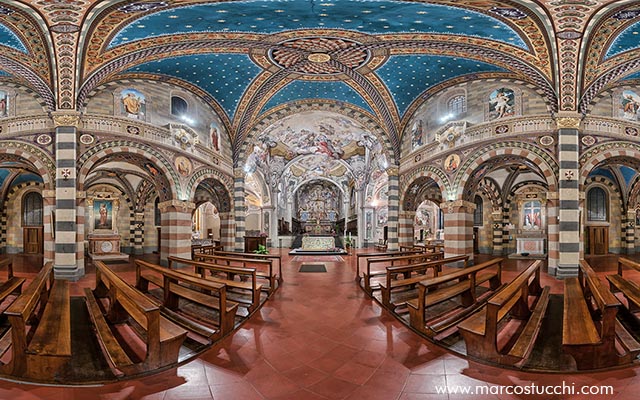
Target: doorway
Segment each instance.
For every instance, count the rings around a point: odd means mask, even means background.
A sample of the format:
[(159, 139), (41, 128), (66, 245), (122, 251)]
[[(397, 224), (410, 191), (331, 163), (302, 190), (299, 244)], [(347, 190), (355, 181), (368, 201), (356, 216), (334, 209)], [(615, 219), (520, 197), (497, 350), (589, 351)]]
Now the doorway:
[(606, 226), (588, 226), (588, 250), (589, 254), (594, 255), (601, 255), (608, 254), (608, 232), (609, 228)]
[(23, 227), (23, 239), (24, 241), (23, 250), (25, 254), (43, 254), (43, 226), (37, 227)]

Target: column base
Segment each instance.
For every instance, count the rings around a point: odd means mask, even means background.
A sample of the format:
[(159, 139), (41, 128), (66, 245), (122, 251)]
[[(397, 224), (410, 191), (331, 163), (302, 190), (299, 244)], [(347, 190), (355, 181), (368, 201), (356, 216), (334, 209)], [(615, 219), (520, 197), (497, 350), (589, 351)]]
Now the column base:
[(64, 280), (76, 281), (83, 277), (85, 273), (84, 267), (79, 267), (76, 265), (54, 265), (54, 278)]
[[(561, 279), (569, 277), (574, 277), (578, 276), (579, 266), (577, 265), (558, 265), (555, 270), (555, 276), (559, 279)], [(551, 274), (551, 266), (549, 269), (549, 273)]]

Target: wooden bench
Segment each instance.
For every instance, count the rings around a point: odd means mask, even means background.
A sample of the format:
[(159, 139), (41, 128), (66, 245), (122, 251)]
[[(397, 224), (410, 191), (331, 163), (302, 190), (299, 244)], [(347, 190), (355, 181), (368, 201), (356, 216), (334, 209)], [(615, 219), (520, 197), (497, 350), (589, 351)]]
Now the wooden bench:
[[(211, 341), (220, 338), (233, 330), (235, 323), (235, 317), (238, 307), (238, 303), (227, 300), (226, 285), (201, 278), (201, 277), (171, 269), (141, 260), (136, 260), (136, 288), (145, 293), (149, 292), (149, 281), (163, 290), (162, 307), (163, 315), (185, 328)], [(212, 317), (187, 316), (183, 313), (179, 313), (180, 298), (217, 311)], [(216, 329), (211, 329), (209, 325), (213, 325)], [(207, 324), (202, 326), (201, 321)]]
[(640, 352), (640, 345), (617, 319), (618, 308), (622, 306), (620, 302), (600, 280), (588, 263), (582, 259), (580, 263), (579, 276), (565, 279), (564, 285), (563, 332), (562, 340), (563, 350), (575, 359), (577, 370), (596, 369), (629, 364), (635, 359)]
[(381, 252), (386, 252), (387, 250), (387, 241), (383, 239), (379, 239), (378, 243), (376, 244), (374, 244), (374, 249)]
[[(5, 311), (11, 326), (10, 332), (11, 360), (0, 368), (0, 372), (14, 376), (46, 382), (64, 382), (64, 372), (71, 356), (70, 295), (68, 281), (60, 280), (54, 280), (53, 263), (47, 263), (39, 272), (24, 290)], [(0, 342), (7, 343), (8, 339), (3, 338)], [(5, 348), (3, 353), (9, 349)], [(37, 325), (33, 325), (37, 320)]]
[(25, 282), (25, 279), (20, 277), (15, 277), (14, 274), (13, 267), (11, 259), (7, 258), (7, 259), (0, 260), (0, 269), (7, 268), (7, 277), (6, 281), (0, 284), (0, 303), (2, 303), (8, 296), (13, 294), (18, 296), (21, 292), (23, 283)]
[(391, 266), (386, 268), (386, 277), (385, 281), (379, 283), (381, 294), (381, 302), (387, 308), (393, 311), (399, 306), (405, 304), (408, 300), (418, 297), (418, 292), (415, 285), (423, 280), (428, 279), (427, 272), (432, 270), (432, 277), (436, 277), (441, 274), (443, 266), (449, 263), (458, 262), (463, 262), (466, 267), (470, 256), (465, 255), (439, 259), (422, 263), (413, 264), (398, 266)]
[[(257, 309), (260, 303), (260, 294), (262, 285), (257, 283), (257, 273), (255, 268), (239, 267), (235, 267), (207, 262), (196, 261), (170, 256), (168, 256), (169, 268), (177, 270), (185, 266), (192, 269), (191, 271), (200, 277), (212, 281), (227, 285), (227, 299), (238, 303), (242, 306), (248, 309), (250, 313)], [(219, 260), (224, 257), (218, 257)]]
[[(127, 375), (150, 371), (174, 365), (179, 361), (180, 348), (187, 335), (187, 331), (161, 315), (161, 307), (141, 292), (127, 283), (101, 261), (94, 261), (96, 272), (96, 286), (93, 291), (89, 288), (85, 289), (87, 307), (96, 332), (97, 337), (106, 359), (116, 375)], [(113, 331), (127, 327), (131, 335), (136, 335), (140, 340), (127, 339), (126, 335), (115, 335)], [(143, 348), (136, 347), (141, 343)]]
[(438, 260), (444, 258), (444, 253), (427, 253), (419, 252), (406, 255), (399, 255), (379, 257), (371, 257), (366, 259), (366, 268), (363, 274), (363, 278), (362, 282), (364, 291), (369, 295), (373, 295), (373, 291), (379, 289), (379, 283), (384, 280), (386, 273), (386, 268), (390, 266), (395, 266), (417, 264)]
[[(418, 285), (418, 297), (407, 301), (410, 318), (410, 326), (430, 337), (434, 337), (454, 325), (472, 312), (479, 308), (487, 297), (501, 287), (502, 258), (496, 258), (480, 264), (461, 269), (433, 278), (421, 281)], [(427, 316), (430, 308), (444, 302), (457, 299), (459, 296), (460, 302), (454, 302), (455, 306), (444, 312), (433, 315)], [(486, 282), (489, 282), (489, 290), (485, 293), (478, 296), (476, 292), (478, 287)]]
[[(457, 327), (465, 342), (468, 356), (482, 360), (505, 365), (514, 365), (523, 361), (529, 356), (539, 332), (545, 315), (549, 299), (550, 286), (540, 287), (540, 268), (543, 261), (537, 260), (524, 270), (513, 280), (502, 288), (489, 298), (484, 306), (478, 311), (461, 322)], [(522, 322), (512, 334), (503, 334), (505, 326), (506, 316)]]
[[(267, 260), (271, 260), (271, 266), (269, 266), (269, 271), (265, 274), (259, 267), (258, 271), (259, 275), (263, 275), (269, 279), (270, 286), (275, 288), (275, 280), (279, 283), (283, 283), (282, 263), (281, 256), (276, 254), (268, 254), (248, 253), (225, 251), (218, 251), (214, 251), (214, 255), (230, 257), (237, 257), (253, 259)], [(276, 268), (278, 272), (276, 273)]]
[[(365, 264), (367, 259), (372, 258), (390, 257), (397, 256), (408, 255), (421, 253), (421, 250), (411, 250), (407, 251), (402, 251), (382, 252), (362, 253), (356, 254), (356, 270), (355, 281), (360, 282), (362, 278), (360, 265), (362, 260), (365, 260)], [(362, 272), (366, 269), (362, 268)]]
[(610, 284), (610, 288), (612, 292), (620, 291), (627, 300), (627, 309), (632, 312), (640, 311), (640, 287), (636, 281), (629, 279), (623, 277), (624, 266), (634, 271), (640, 271), (640, 263), (628, 259), (621, 256), (618, 260), (618, 273), (610, 275), (606, 277)]

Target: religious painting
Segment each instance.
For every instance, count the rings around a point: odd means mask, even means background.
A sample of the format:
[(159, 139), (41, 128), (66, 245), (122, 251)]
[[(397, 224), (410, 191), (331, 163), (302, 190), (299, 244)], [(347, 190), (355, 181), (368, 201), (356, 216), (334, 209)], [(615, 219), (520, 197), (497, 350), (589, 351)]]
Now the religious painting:
[(513, 116), (515, 113), (515, 95), (513, 90), (508, 88), (499, 88), (492, 92), (489, 97), (489, 120), (493, 120)]
[(8, 115), (9, 97), (7, 92), (0, 90), (0, 118), (7, 117)]
[(628, 90), (623, 90), (620, 100), (620, 113), (622, 118), (634, 121), (638, 119), (638, 111), (640, 107), (640, 97), (634, 91)]
[(190, 174), (192, 170), (192, 166), (191, 161), (187, 158), (183, 156), (179, 156), (175, 159), (174, 163), (177, 170), (179, 174), (186, 177)]
[(120, 93), (121, 114), (131, 118), (139, 119), (144, 120), (146, 113), (146, 98), (142, 93), (135, 89), (125, 89)]
[(423, 145), (423, 124), (422, 120), (416, 120), (418, 121), (414, 121), (411, 131), (412, 149), (415, 149)]
[(455, 172), (458, 168), (461, 160), (459, 155), (454, 153), (455, 154), (451, 154), (445, 159), (444, 164), (444, 168), (447, 173), (451, 173)]
[(542, 229), (542, 224), (541, 205), (540, 201), (528, 201), (523, 204), (522, 221), (522, 225), (523, 229), (528, 230), (538, 230)]
[(211, 149), (215, 150), (216, 151), (220, 151), (220, 129), (217, 123), (215, 122), (211, 122), (209, 126), (210, 144)]
[(154, 177), (158, 176), (159, 172), (159, 171), (152, 163), (148, 162), (147, 162), (143, 164), (144, 168)]
[(93, 202), (94, 220), (94, 230), (113, 230), (113, 206), (111, 200), (97, 200)]

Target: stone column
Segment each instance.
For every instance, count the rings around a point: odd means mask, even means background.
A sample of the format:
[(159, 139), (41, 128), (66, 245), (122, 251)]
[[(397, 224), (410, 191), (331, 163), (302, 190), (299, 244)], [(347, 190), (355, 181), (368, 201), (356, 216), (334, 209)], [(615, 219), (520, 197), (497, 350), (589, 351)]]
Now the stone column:
[(635, 228), (636, 214), (636, 210), (627, 210), (626, 215), (627, 222), (625, 226), (625, 230), (626, 254), (635, 254)]
[(562, 112), (557, 119), (559, 143), (559, 154), (558, 158), (560, 162), (559, 191), (559, 261), (556, 271), (556, 276), (560, 278), (577, 276), (580, 258), (579, 205), (579, 129), (580, 119), (578, 114), (572, 113), (564, 116)]
[(399, 229), (398, 233), (399, 241), (399, 245), (410, 246), (414, 244), (414, 232), (415, 210), (402, 210), (399, 214)]
[(82, 191), (77, 191), (76, 208), (76, 215), (77, 229), (76, 238), (77, 244), (76, 261), (79, 270), (83, 271), (82, 275), (84, 275), (85, 265), (85, 230), (86, 208), (86, 192)]
[(169, 200), (158, 204), (162, 214), (162, 221), (160, 255), (160, 260), (161, 264), (166, 265), (168, 256), (173, 256), (191, 259), (191, 253), (192, 217), (192, 213), (195, 208), (195, 203), (177, 200)]
[(398, 237), (399, 221), (400, 200), (399, 199), (399, 171), (397, 167), (392, 167), (387, 169), (388, 177), (388, 219), (387, 223), (388, 229), (388, 234), (387, 251), (394, 251), (399, 249)]
[(79, 246), (78, 239), (77, 188), (76, 160), (77, 154), (77, 147), (76, 143), (77, 127), (80, 123), (80, 115), (65, 111), (65, 113), (54, 113), (53, 118), (56, 131), (56, 155), (55, 222), (55, 241), (54, 274), (57, 279), (77, 280), (84, 275), (84, 265), (78, 265), (78, 253), (81, 252), (83, 261), (83, 246)]
[(267, 243), (267, 247), (278, 247), (278, 224), (277, 217), (276, 213), (277, 207), (272, 205), (268, 206), (262, 207), (262, 219), (263, 223), (262, 230), (268, 234)]
[(220, 238), (221, 244), (224, 248), (225, 251), (230, 251), (234, 249), (235, 243), (235, 227), (233, 213), (229, 212), (219, 212), (220, 224)]
[(547, 244), (548, 258), (548, 273), (553, 276), (556, 272), (559, 260), (559, 218), (558, 214), (559, 202), (559, 196), (557, 192), (548, 192), (547, 197), (546, 209), (547, 215), (547, 236), (548, 240)]
[(133, 255), (142, 255), (144, 252), (143, 245), (144, 247), (145, 225), (145, 216), (144, 212), (135, 212), (133, 220), (133, 227), (132, 231), (133, 235), (132, 239), (133, 251)]
[(42, 190), (43, 202), (43, 216), (44, 232), (43, 236), (44, 244), (44, 262), (55, 262), (55, 228), (53, 218), (55, 211), (55, 190)]
[(440, 204), (441, 209), (444, 211), (444, 232), (445, 256), (448, 257), (462, 255), (469, 255), (469, 259), (473, 261), (473, 220), (476, 204), (462, 200), (455, 200)]
[(238, 167), (234, 174), (234, 211), (235, 231), (233, 237), (235, 238), (233, 251), (244, 251), (245, 221), (246, 215), (245, 192), (245, 186), (244, 171)]
[(503, 214), (501, 210), (493, 211), (491, 215), (491, 220), (493, 237), (492, 242), (493, 246), (492, 255), (503, 255)]

